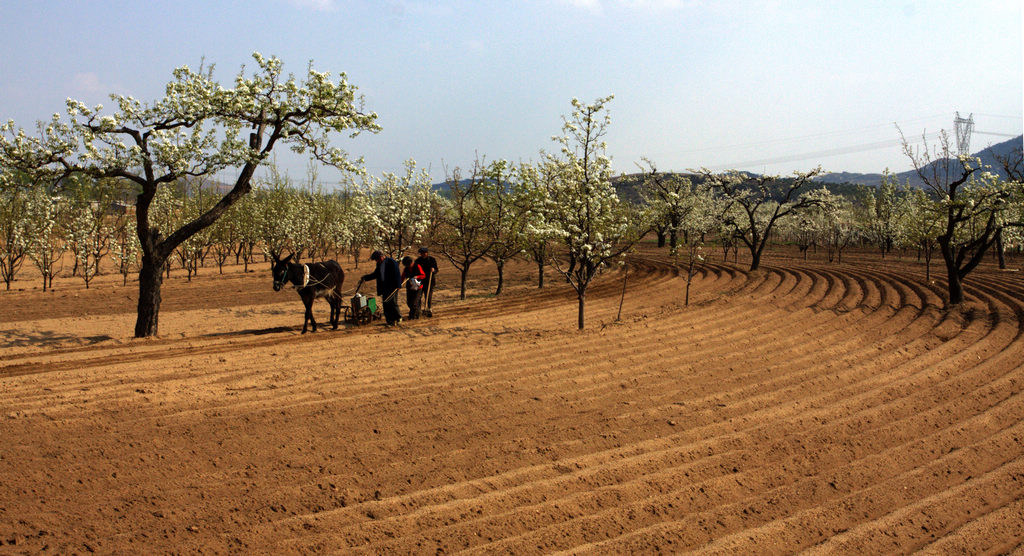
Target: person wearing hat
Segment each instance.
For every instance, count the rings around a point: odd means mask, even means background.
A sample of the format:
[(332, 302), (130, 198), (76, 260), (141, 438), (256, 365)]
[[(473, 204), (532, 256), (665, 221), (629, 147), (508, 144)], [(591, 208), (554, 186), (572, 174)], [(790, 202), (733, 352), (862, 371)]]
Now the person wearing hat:
[(377, 263), (374, 271), (361, 277), (359, 287), (366, 281), (376, 281), (376, 294), (383, 299), (383, 310), (387, 326), (397, 325), (401, 320), (401, 315), (398, 305), (397, 293), (401, 284), (401, 276), (398, 264), (392, 257), (386, 257), (380, 250), (375, 250), (369, 258)]
[(429, 255), (429, 249), (425, 246), (419, 248), (419, 256), (413, 263), (419, 265), (426, 275), (426, 279), (424, 285), (420, 301), (421, 309), (422, 314), (428, 317), (432, 317), (432, 297), (435, 287), (435, 276), (438, 270), (438, 266), (435, 258)]

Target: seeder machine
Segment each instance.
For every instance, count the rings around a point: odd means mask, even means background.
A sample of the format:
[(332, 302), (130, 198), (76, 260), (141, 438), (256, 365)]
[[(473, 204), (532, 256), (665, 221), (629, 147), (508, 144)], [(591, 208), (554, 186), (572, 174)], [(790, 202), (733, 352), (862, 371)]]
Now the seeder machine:
[(372, 320), (380, 320), (382, 311), (378, 308), (376, 297), (368, 297), (357, 292), (351, 299), (350, 306), (345, 308), (344, 320), (348, 323), (359, 325), (370, 324)]

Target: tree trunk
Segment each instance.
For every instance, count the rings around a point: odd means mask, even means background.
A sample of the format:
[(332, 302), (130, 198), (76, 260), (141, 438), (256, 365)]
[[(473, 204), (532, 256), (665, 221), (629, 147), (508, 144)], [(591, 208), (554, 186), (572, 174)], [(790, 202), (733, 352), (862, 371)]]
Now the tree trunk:
[(137, 310), (137, 319), (135, 329), (135, 338), (148, 337), (158, 335), (158, 314), (161, 301), (160, 289), (162, 284), (164, 267), (168, 262), (148, 255), (144, 255), (139, 273), (139, 294)]
[(958, 305), (964, 302), (964, 297), (962, 285), (955, 258), (955, 254), (951, 246), (948, 241), (943, 241), (940, 237), (940, 248), (947, 272), (949, 305)]
[(685, 297), (684, 306), (688, 307), (689, 303), (690, 291), (690, 286), (692, 281), (694, 264), (692, 255), (691, 256), (688, 267), (687, 281), (685, 291)]
[(466, 297), (466, 287), (469, 267), (466, 264), (460, 271), (461, 276), (460, 293), (460, 299), (465, 301)]
[(1006, 267), (1005, 248), (1002, 235), (1002, 231), (1001, 229), (996, 233), (995, 244), (995, 249), (998, 261), (998, 268), (1005, 271)]
[(502, 259), (501, 261), (495, 261), (497, 269), (497, 287), (495, 292), (495, 296), (501, 295), (503, 288), (503, 268), (505, 263)]
[[(931, 254), (930, 250), (924, 252), (925, 263), (926, 269), (926, 281), (930, 283), (930, 268)], [(920, 252), (919, 255), (920, 258)]]
[(544, 263), (539, 261), (537, 262), (538, 270), (538, 289), (542, 289), (544, 286)]
[(578, 292), (578, 330), (584, 330), (585, 303), (585, 292)]
[(752, 256), (751, 264), (749, 270), (752, 271), (756, 270), (759, 268), (761, 256), (761, 252), (759, 249), (751, 250), (751, 258)]
[(621, 315), (624, 302), (624, 298), (626, 293), (628, 269), (623, 269), (623, 283), (622, 290), (620, 298), (620, 302), (616, 319), (616, 323), (621, 321)]
[(948, 288), (949, 294), (949, 301), (950, 305), (958, 305), (964, 302), (964, 296), (962, 284), (958, 273), (955, 268), (951, 268), (947, 263)]

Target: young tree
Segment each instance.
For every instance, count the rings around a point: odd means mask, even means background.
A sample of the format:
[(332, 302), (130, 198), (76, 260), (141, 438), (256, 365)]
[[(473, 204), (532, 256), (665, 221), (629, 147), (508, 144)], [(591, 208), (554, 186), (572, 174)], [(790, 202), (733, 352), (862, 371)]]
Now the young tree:
[(828, 261), (841, 263), (842, 251), (851, 244), (861, 233), (857, 225), (852, 204), (848, 199), (834, 195), (826, 188), (822, 188), (807, 195), (815, 199), (823, 221), (823, 241), (827, 253)]
[(42, 275), (44, 292), (52, 288), (53, 277), (63, 268), (62, 257), (67, 250), (66, 223), (69, 215), (68, 204), (63, 198), (51, 196), (44, 188), (35, 188), (29, 192), (27, 207), (28, 225), (32, 231), (28, 241), (28, 255)]
[(255, 193), (247, 196), (231, 208), (236, 212), (235, 217), (238, 223), (237, 239), (234, 250), (236, 264), (243, 263), (243, 272), (249, 272), (249, 265), (254, 262), (254, 251), (259, 241), (259, 204)]
[(123, 285), (127, 286), (127, 278), (133, 267), (138, 263), (140, 247), (137, 234), (135, 230), (135, 220), (125, 218), (121, 226), (114, 229), (110, 240), (110, 252), (118, 268), (118, 272), (123, 276)]
[(808, 257), (808, 252), (812, 246), (816, 248), (824, 233), (825, 225), (823, 211), (816, 208), (811, 208), (797, 217), (780, 222), (778, 230), (797, 245), (805, 261)]
[(356, 269), (360, 266), (360, 248), (376, 245), (376, 236), (372, 205), (367, 192), (351, 183), (343, 193), (342, 202), (346, 223), (348, 242), (345, 244), (352, 258)]
[(908, 191), (904, 225), (907, 242), (917, 247), (918, 251), (918, 259), (924, 258), (926, 273), (925, 279), (930, 282), (930, 264), (936, 245), (936, 240), (941, 224), (941, 211), (938, 204), (926, 191), (919, 189), (913, 189)]
[(6, 290), (10, 289), (15, 276), (22, 266), (28, 254), (31, 230), (28, 218), (28, 206), (24, 191), (12, 187), (10, 188), (0, 188), (0, 277), (5, 281)]
[(494, 236), (490, 234), (491, 214), (486, 199), (489, 186), (481, 163), (478, 159), (474, 164), (473, 171), (469, 178), (463, 179), (459, 168), (455, 168), (446, 180), (449, 188), (450, 197), (438, 228), (436, 240), (440, 251), (460, 273), (460, 299), (466, 299), (467, 280), (470, 268), (475, 262), (487, 255), (495, 242)]
[[(198, 275), (198, 271), (210, 248), (214, 226), (210, 226), (199, 231), (180, 243), (174, 251), (178, 258), (182, 268), (186, 271), (187, 280), (191, 281), (192, 277)], [(190, 193), (182, 201), (180, 218), (184, 221), (189, 221), (194, 219), (204, 212), (208, 210), (213, 200), (212, 196), (205, 190), (205, 184), (199, 182), (190, 187)]]
[[(708, 188), (697, 188), (685, 196), (685, 205), (680, 212), (685, 215), (676, 228), (683, 233), (682, 257), (686, 268), (686, 285), (684, 301), (684, 305), (688, 307), (692, 280), (698, 266), (703, 264), (706, 259), (704, 249), (705, 237), (716, 230), (719, 226), (720, 202)], [(680, 246), (676, 245), (671, 251), (678, 264)]]
[(551, 258), (552, 243), (559, 237), (555, 228), (547, 223), (547, 216), (545, 208), (549, 203), (548, 192), (554, 185), (557, 169), (550, 162), (537, 165), (521, 165), (520, 170), (520, 183), (523, 187), (517, 202), (530, 209), (525, 213), (526, 221), (524, 237), (525, 250), (529, 259), (537, 265), (538, 275), (538, 289), (543, 289), (545, 280), (545, 269)]
[(876, 188), (865, 187), (859, 190), (859, 196), (864, 212), (864, 230), (869, 240), (878, 247), (883, 258), (895, 248), (903, 242), (903, 228), (904, 214), (907, 209), (907, 188), (900, 186), (898, 179), (891, 175), (887, 169), (883, 174), (880, 185)]
[(560, 144), (560, 155), (544, 154), (554, 171), (548, 190), (547, 221), (559, 236), (563, 248), (561, 256), (552, 257), (555, 268), (575, 290), (578, 298), (578, 329), (584, 329), (586, 292), (593, 279), (611, 262), (630, 249), (649, 226), (642, 218), (632, 218), (619, 199), (611, 182), (612, 171), (604, 140), (610, 120), (604, 106), (614, 98), (608, 95), (587, 105), (575, 98), (571, 101), (573, 110), (570, 116), (563, 118), (563, 135), (553, 139)]
[(127, 185), (121, 180), (113, 178), (93, 179), (80, 175), (62, 188), (71, 202), (67, 233), (69, 240), (69, 247), (75, 257), (75, 270), (71, 274), (79, 274), (84, 281), (87, 289), (94, 277), (100, 273), (100, 263), (109, 252), (109, 242), (114, 230), (125, 220), (125, 215), (112, 211), (116, 201), (124, 197)]
[(223, 267), (232, 254), (238, 253), (237, 247), (240, 243), (241, 232), (239, 218), (242, 203), (236, 203), (209, 228), (210, 250), (217, 265), (219, 274), (223, 274)]
[[(678, 242), (678, 235), (684, 222), (694, 206), (690, 198), (694, 191), (691, 179), (677, 174), (658, 173), (655, 165), (651, 160), (644, 158), (647, 169), (641, 168), (643, 179), (639, 192), (642, 200), (651, 211), (652, 222), (664, 223), (664, 230), (668, 237), (669, 250), (676, 250)], [(659, 240), (659, 247), (664, 245)], [(655, 226), (660, 230), (662, 226)]]
[[(995, 158), (1005, 173), (1008, 181), (1007, 186), (1015, 192), (1015, 198), (1012, 204), (1012, 213), (1011, 220), (1015, 222), (1024, 222), (1024, 195), (1022, 195), (1024, 187), (1024, 146), (1018, 146), (1005, 155), (996, 155)], [(1024, 234), (1019, 226), (1001, 227), (996, 236), (996, 246), (999, 265), (1000, 269), (1006, 269), (1005, 252), (1005, 247), (1008, 242), (1014, 242), (1019, 246), (1024, 238)]]
[[(283, 73), (281, 61), (254, 53), (255, 69), (250, 76), (243, 69), (236, 77), (233, 88), (226, 88), (212, 78), (212, 69), (195, 71), (186, 66), (176, 69), (163, 98), (148, 104), (126, 96), (112, 95), (117, 111), (103, 116), (101, 105), (93, 108), (69, 99), (66, 119), (58, 115), (39, 125), (39, 137), (32, 137), (22, 129), (15, 130), (12, 121), (0, 126), (0, 166), (22, 170), (55, 184), (75, 173), (97, 178), (116, 177), (131, 181), (140, 189), (136, 202), (136, 222), (142, 253), (135, 337), (157, 335), (163, 271), (176, 247), (217, 220), (232, 205), (249, 192), (254, 173), (278, 144), (286, 144), (299, 153), (307, 152), (320, 161), (345, 170), (358, 170), (343, 151), (330, 146), (328, 132), (377, 131), (376, 115), (363, 113), (344, 74), (335, 83), (328, 73), (317, 72), (310, 66), (304, 80)], [(213, 175), (229, 169), (238, 169), (231, 190), (206, 212), (174, 229), (154, 228), (148, 214), (157, 191), (181, 178)], [(243, 129), (250, 128), (245, 139)]]
[(522, 253), (526, 246), (527, 230), (533, 211), (531, 192), (522, 178), (522, 168), (516, 168), (503, 159), (490, 164), (485, 172), (489, 185), (487, 199), (490, 214), (489, 225), (489, 234), (494, 241), (488, 255), (495, 263), (497, 268), (497, 284), (495, 295), (501, 295), (504, 283), (504, 269), (506, 262)]
[(782, 218), (806, 209), (816, 203), (813, 198), (805, 196), (796, 197), (797, 192), (822, 172), (820, 166), (808, 172), (794, 172), (794, 176), (787, 183), (780, 183), (780, 177), (767, 175), (757, 176), (735, 171), (715, 175), (704, 167), (699, 171), (706, 185), (723, 197), (723, 221), (734, 237), (743, 242), (750, 252), (751, 258), (750, 270), (759, 269), (761, 257), (776, 223)]

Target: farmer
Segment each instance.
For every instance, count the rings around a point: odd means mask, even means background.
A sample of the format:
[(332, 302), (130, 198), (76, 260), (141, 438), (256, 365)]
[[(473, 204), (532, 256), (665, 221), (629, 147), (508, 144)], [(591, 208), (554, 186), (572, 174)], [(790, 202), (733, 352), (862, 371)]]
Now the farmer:
[(420, 318), (420, 313), (421, 293), (423, 290), (426, 275), (420, 265), (416, 264), (410, 256), (406, 256), (401, 260), (404, 267), (402, 275), (402, 279), (406, 286), (407, 296), (407, 305), (409, 309), (409, 314), (408, 318), (411, 320)]
[(383, 310), (387, 326), (396, 326), (401, 320), (401, 314), (398, 306), (397, 293), (401, 283), (401, 276), (398, 264), (392, 257), (386, 257), (381, 251), (377, 250), (371, 254), (370, 259), (376, 262), (376, 267), (374, 271), (360, 278), (359, 286), (366, 281), (376, 281), (376, 293), (383, 298)]
[(415, 260), (415, 264), (419, 265), (426, 274), (427, 277), (421, 298), (422, 313), (428, 317), (432, 317), (432, 297), (435, 287), (435, 276), (438, 270), (438, 266), (435, 258), (429, 255), (429, 249), (425, 246), (419, 248), (419, 257)]

